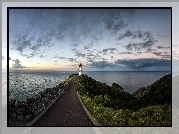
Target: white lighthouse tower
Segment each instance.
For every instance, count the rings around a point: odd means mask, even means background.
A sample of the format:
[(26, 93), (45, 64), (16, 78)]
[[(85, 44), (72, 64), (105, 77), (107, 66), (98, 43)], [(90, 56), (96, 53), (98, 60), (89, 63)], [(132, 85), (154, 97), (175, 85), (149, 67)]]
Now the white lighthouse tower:
[(82, 66), (82, 64), (80, 62), (79, 66), (79, 70), (78, 68), (79, 72), (79, 76), (82, 75), (82, 69), (83, 71)]

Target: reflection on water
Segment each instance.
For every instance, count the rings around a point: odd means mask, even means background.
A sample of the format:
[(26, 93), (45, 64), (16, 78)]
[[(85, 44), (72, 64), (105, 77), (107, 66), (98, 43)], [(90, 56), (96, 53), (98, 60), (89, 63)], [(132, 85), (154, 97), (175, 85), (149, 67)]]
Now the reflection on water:
[(46, 88), (50, 88), (54, 87), (63, 81), (69, 76), (58, 72), (54, 73), (55, 72), (40, 72), (32, 73), (34, 72), (29, 73), (25, 72), (18, 72), (16, 73), (10, 73), (9, 76), (9, 98), (12, 99), (16, 99), (21, 101), (25, 99), (26, 98), (30, 97), (39, 92), (46, 89)]

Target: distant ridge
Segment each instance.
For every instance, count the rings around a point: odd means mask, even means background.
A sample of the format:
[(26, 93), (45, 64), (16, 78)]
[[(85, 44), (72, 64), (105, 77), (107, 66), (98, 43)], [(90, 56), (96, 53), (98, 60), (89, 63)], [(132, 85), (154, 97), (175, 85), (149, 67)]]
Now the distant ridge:
[(139, 89), (135, 92), (132, 95), (139, 100), (141, 105), (151, 105), (160, 104), (171, 103), (172, 101), (172, 90), (171, 83), (172, 85), (171, 78), (172, 78), (171, 74), (167, 74), (169, 75), (166, 75), (161, 78), (152, 84), (146, 87), (143, 87)]

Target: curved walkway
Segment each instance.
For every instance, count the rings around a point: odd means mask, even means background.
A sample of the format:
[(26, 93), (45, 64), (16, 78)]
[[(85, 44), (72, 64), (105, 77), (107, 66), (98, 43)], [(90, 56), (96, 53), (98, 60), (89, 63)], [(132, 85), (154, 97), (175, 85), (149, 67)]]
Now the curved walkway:
[(76, 84), (78, 80), (78, 75), (74, 80), (71, 86), (67, 89), (66, 93), (63, 94), (48, 110), (33, 126), (95, 126), (89, 118), (85, 111), (84, 110), (78, 98), (77, 93), (77, 86)]

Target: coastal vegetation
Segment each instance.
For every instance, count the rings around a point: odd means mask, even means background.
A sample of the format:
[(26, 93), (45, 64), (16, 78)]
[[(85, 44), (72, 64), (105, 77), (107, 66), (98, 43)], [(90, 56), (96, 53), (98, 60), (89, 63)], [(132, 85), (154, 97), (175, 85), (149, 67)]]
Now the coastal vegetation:
[(125, 91), (119, 84), (113, 83), (112, 86), (109, 86), (104, 83), (99, 82), (90, 77), (86, 75), (80, 76), (77, 85), (78, 89), (78, 93), (82, 101), (94, 118), (103, 126), (171, 126), (171, 104), (172, 100), (171, 83), (171, 74), (169, 74), (164, 76), (152, 84), (146, 87), (141, 88), (132, 94)]

